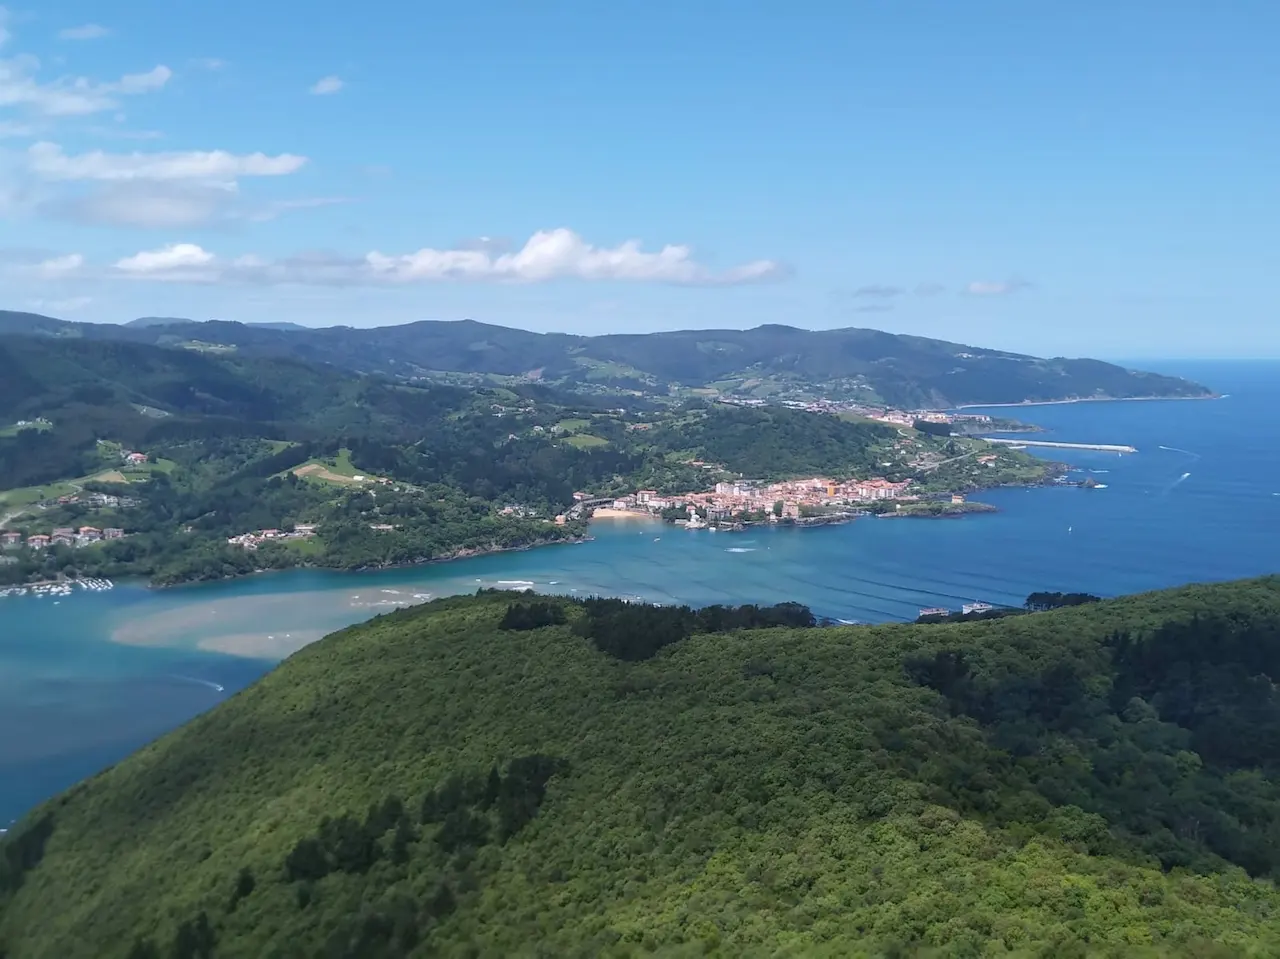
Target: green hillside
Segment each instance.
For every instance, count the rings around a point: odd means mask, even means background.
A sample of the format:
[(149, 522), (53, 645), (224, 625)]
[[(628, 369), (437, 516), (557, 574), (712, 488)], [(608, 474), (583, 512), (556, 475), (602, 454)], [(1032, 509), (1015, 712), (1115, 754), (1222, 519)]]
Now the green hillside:
[(288, 325), (149, 320), (144, 325), (83, 324), (0, 310), (0, 333), (38, 334), (59, 339), (120, 340), (162, 345), (234, 348), (235, 353), (329, 363), (344, 369), (408, 378), (433, 377), (443, 373), (538, 378), (543, 382), (592, 393), (668, 395), (673, 386), (678, 392), (711, 387), (727, 395), (783, 397), (808, 394), (879, 401), (910, 408), (1077, 398), (1156, 396), (1184, 397), (1209, 395), (1205, 387), (1179, 378), (1132, 370), (1092, 359), (1041, 358), (926, 338), (858, 328), (813, 331), (773, 324), (746, 330), (695, 330), (591, 336), (545, 334), (469, 321), (427, 321), (376, 328), (333, 327), (310, 329)]
[[(532, 383), (467, 389), (358, 374), (319, 362), (78, 337), (0, 336), (0, 425), (0, 527), (27, 535), (86, 525), (121, 528), (127, 536), (87, 549), (18, 550), (0, 569), (0, 586), (67, 576), (146, 577), (158, 584), (211, 579), (303, 564), (344, 569), (410, 564), (493, 549), (529, 546), (582, 536), (580, 516), (558, 525), (553, 518), (571, 511), (579, 490), (607, 498), (644, 488), (676, 494), (708, 488), (724, 475), (781, 478), (817, 473), (915, 480), (924, 495), (1044, 479), (1052, 468), (1022, 452), (1000, 448), (990, 468), (965, 455), (985, 446), (980, 440), (904, 434), (883, 424), (846, 422), (834, 416), (784, 408), (740, 408), (695, 400), (679, 406), (629, 399), (626, 409), (600, 399)], [(259, 529), (291, 530), (314, 526), (314, 542), (262, 541), (249, 550), (227, 540)], [(131, 467), (122, 460), (126, 451), (142, 452), (149, 462)], [(16, 429), (17, 422), (41, 422), (41, 428)]]
[(691, 611), (493, 594), (447, 600), (377, 618), (302, 650), (250, 689), (33, 813), (6, 839), (0, 861), (0, 950), (10, 959), (99, 957), (686, 956), (1277, 956), (1280, 941), (1280, 578), (1268, 577), (969, 624), (834, 628), (810, 625), (802, 608)]

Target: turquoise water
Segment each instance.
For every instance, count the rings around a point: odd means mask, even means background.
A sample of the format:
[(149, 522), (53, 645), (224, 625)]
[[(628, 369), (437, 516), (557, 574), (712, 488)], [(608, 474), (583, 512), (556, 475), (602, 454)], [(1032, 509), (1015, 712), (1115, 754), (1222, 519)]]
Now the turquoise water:
[(1230, 395), (1221, 401), (1104, 403), (1038, 407), (1017, 413), (1051, 430), (1040, 439), (1136, 445), (1137, 455), (1052, 451), (1108, 487), (1096, 490), (1065, 488), (990, 491), (979, 498), (999, 506), (1001, 513), (954, 520), (866, 520), (840, 527), (713, 533), (628, 521), (596, 524), (594, 541), (413, 569), (360, 574), (302, 571), (264, 575), (241, 581), (157, 592), (132, 585), (59, 599), (0, 598), (0, 824), (242, 688), (293, 649), (336, 629), (397, 605), (489, 585), (623, 595), (671, 604), (799, 600), (825, 616), (858, 621), (912, 620), (919, 607), (977, 600), (1017, 604), (1034, 589), (1084, 590), (1107, 595), (1280, 571), (1280, 433), (1274, 423), (1280, 404), (1280, 363), (1164, 364), (1161, 370), (1192, 376)]

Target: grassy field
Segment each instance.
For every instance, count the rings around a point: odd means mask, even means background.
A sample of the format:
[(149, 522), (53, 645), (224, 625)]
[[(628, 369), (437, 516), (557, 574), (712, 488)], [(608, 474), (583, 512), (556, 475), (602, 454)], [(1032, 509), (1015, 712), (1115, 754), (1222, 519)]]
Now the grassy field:
[(883, 425), (882, 421), (875, 420), (852, 412), (841, 412), (837, 414), (838, 418), (847, 422), (858, 424)]
[(574, 363), (586, 370), (586, 376), (587, 380), (608, 379), (634, 379), (646, 382), (652, 382), (654, 377), (635, 367), (610, 361), (578, 356), (573, 358)]
[[(38, 485), (0, 491), (0, 507), (10, 508), (27, 506), (79, 492), (85, 484), (91, 482), (124, 484), (147, 482), (153, 473), (171, 474), (178, 466), (171, 460), (160, 459), (156, 461), (142, 464), (106, 468), (81, 477)], [(111, 461), (111, 455), (104, 455), (104, 461)]]
[(286, 540), (284, 544), (287, 549), (306, 557), (313, 557), (322, 554), (325, 547), (322, 540), (315, 537), (310, 538)]
[(609, 445), (608, 441), (600, 437), (585, 433), (581, 433), (570, 436), (565, 439), (566, 443), (580, 449), (598, 448)]
[(76, 492), (78, 486), (72, 481), (63, 481), (43, 485), (0, 491), (0, 507), (19, 507), (28, 506), (46, 499), (53, 499)]
[(314, 459), (295, 468), (291, 471), (299, 477), (348, 486), (360, 485), (367, 481), (375, 481), (380, 478), (363, 472), (352, 462), (350, 451), (343, 447), (332, 460)]

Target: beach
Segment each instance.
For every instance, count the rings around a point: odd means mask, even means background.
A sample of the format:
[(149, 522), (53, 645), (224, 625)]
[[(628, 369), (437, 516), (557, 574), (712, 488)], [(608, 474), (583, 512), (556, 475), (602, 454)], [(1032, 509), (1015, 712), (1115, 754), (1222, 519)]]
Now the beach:
[(610, 507), (599, 507), (592, 512), (591, 520), (641, 520), (660, 521), (660, 518), (648, 512)]

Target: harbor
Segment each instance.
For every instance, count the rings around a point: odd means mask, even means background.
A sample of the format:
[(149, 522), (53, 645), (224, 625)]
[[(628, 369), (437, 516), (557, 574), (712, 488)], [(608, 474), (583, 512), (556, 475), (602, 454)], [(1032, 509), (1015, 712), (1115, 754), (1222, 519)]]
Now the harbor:
[(108, 578), (80, 578), (0, 588), (0, 598), (12, 596), (31, 596), (37, 598), (70, 596), (76, 587), (93, 592), (104, 592), (114, 588), (114, 583)]

